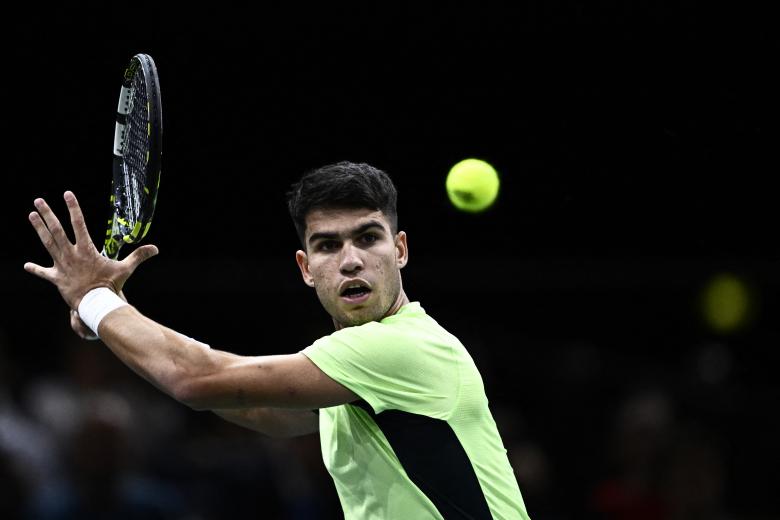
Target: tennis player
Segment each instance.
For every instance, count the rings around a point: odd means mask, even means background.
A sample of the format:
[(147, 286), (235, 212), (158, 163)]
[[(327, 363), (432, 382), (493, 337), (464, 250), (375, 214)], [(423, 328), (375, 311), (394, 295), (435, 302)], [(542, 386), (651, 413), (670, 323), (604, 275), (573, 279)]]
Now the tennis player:
[(196, 410), (211, 410), (233, 422), (273, 436), (296, 436), (319, 431), (324, 462), (334, 481), (346, 519), (529, 519), (521, 493), (490, 410), (479, 371), (463, 344), (428, 315), (419, 302), (410, 302), (402, 286), (401, 270), (408, 261), (407, 235), (397, 225), (396, 188), (386, 173), (366, 164), (340, 162), (308, 172), (290, 189), (288, 207), (303, 246), (295, 255), (304, 282), (315, 290), (320, 302), (332, 318), (336, 331), (292, 355), (246, 357), (215, 349), (153, 321), (121, 298), (123, 285), (140, 264), (159, 252), (154, 245), (141, 245), (120, 262), (103, 257), (92, 242), (75, 195), (69, 191), (64, 194), (76, 240), (71, 243), (57, 217), (43, 199), (36, 199), (29, 218), (55, 265), (49, 268), (27, 262), (24, 269), (54, 284), (76, 317), (73, 327), (84, 337), (90, 329), (130, 368), (170, 396)]

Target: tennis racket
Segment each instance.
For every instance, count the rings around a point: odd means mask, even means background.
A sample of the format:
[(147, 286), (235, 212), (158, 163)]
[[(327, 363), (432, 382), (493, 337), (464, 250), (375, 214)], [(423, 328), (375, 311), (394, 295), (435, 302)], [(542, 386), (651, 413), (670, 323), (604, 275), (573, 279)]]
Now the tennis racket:
[(116, 259), (123, 244), (137, 244), (141, 242), (149, 230), (156, 205), (161, 173), (162, 149), (162, 111), (159, 79), (155, 63), (149, 54), (136, 54), (130, 61), (125, 71), (120, 93), (115, 125), (113, 171), (110, 200), (111, 211), (102, 252), (108, 258)]

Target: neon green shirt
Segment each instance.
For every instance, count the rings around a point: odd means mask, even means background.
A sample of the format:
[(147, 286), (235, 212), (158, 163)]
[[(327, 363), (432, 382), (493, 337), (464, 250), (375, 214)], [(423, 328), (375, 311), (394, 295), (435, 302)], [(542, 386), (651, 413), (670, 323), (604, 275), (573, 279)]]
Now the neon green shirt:
[(411, 302), (381, 321), (345, 328), (318, 340), (302, 351), (325, 373), (357, 394), (362, 400), (320, 410), (320, 431), (323, 460), (334, 481), (346, 519), (360, 520), (470, 518), (529, 519), (514, 473), (488, 405), (481, 377), (471, 357), (459, 340), (428, 316), (418, 302)]

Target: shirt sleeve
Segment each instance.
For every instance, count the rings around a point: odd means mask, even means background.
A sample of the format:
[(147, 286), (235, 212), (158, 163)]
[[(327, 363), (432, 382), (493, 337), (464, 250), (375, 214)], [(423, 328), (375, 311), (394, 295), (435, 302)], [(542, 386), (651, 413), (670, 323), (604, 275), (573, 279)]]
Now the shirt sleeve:
[(368, 402), (376, 414), (392, 409), (421, 414), (444, 420), (448, 418), (455, 404), (460, 383), (458, 360), (450, 345), (430, 341), (419, 337), (412, 331), (377, 322), (371, 322), (364, 325), (342, 329), (320, 339), (301, 352), (310, 359), (327, 375), (348, 388)]

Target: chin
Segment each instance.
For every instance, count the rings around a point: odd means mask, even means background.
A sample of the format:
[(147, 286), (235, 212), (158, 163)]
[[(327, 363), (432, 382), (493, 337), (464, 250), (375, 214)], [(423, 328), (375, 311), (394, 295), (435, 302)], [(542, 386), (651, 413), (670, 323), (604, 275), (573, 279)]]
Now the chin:
[(342, 312), (338, 321), (345, 326), (356, 326), (381, 319), (382, 315), (377, 313), (374, 309), (362, 308), (360, 309), (356, 309), (350, 312)]
[(375, 320), (371, 317), (365, 317), (361, 315), (350, 314), (342, 317), (339, 321), (346, 327), (357, 326), (362, 325)]

